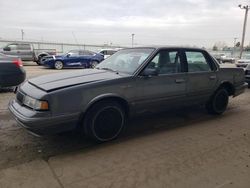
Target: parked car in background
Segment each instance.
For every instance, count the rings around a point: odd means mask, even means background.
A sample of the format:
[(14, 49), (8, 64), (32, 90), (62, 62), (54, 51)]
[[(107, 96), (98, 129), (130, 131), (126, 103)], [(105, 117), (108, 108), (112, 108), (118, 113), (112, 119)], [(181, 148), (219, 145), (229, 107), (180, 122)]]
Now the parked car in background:
[(244, 55), (241, 59), (237, 60), (236, 66), (239, 67), (244, 68), (245, 69), (250, 63), (250, 54), (246, 55)]
[(248, 84), (248, 88), (250, 88), (250, 62), (245, 69), (245, 75), (246, 81)]
[(23, 61), (33, 61), (38, 63), (36, 64), (40, 64), (40, 62), (41, 58), (50, 55), (56, 55), (56, 50), (54, 49), (35, 49), (33, 45), (29, 43), (18, 42), (16, 43), (12, 43), (8, 44), (0, 50), (0, 52), (7, 55), (11, 55), (20, 57)]
[(117, 52), (119, 50), (113, 49), (102, 49), (98, 52), (104, 55), (104, 59), (105, 59)]
[(63, 55), (59, 56), (47, 56), (43, 58), (42, 57), (41, 64), (44, 66), (51, 68), (59, 69), (66, 68), (78, 67), (85, 68), (92, 68), (94, 67), (102, 61), (104, 60), (104, 56), (102, 54), (93, 52), (92, 51), (82, 50), (72, 50), (67, 53)]
[(235, 58), (228, 54), (227, 55), (223, 53), (219, 53), (217, 54), (213, 54), (213, 55), (218, 62), (223, 63), (235, 63), (236, 59), (235, 61)]
[(19, 124), (33, 133), (41, 135), (46, 134), (53, 134), (69, 130), (77, 129), (97, 141), (102, 142), (111, 140), (117, 137), (123, 129), (127, 118), (143, 113), (174, 108), (189, 105), (200, 104), (205, 106), (209, 113), (214, 114), (222, 114), (227, 108), (229, 96), (235, 97), (243, 93), (247, 85), (245, 82), (245, 75), (243, 69), (237, 68), (221, 68), (208, 52), (202, 49), (195, 48), (173, 47), (143, 47), (120, 50), (116, 53), (102, 62), (93, 69), (75, 71), (71, 72), (47, 75), (31, 79), (25, 82), (17, 91), (16, 98), (9, 103), (9, 109)]
[(24, 71), (22, 63), (21, 58), (8, 56), (0, 53), (0, 88), (16, 86), (20, 84), (25, 80), (26, 76), (25, 69)]

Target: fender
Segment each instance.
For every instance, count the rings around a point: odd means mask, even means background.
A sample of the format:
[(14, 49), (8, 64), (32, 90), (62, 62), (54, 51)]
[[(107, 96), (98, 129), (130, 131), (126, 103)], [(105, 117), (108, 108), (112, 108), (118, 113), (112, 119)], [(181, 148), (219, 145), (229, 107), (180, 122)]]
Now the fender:
[(85, 105), (85, 108), (84, 106), (82, 112), (84, 113), (95, 103), (104, 99), (112, 98), (116, 98), (126, 103), (127, 107), (129, 106), (128, 103), (127, 99), (124, 97), (118, 94), (114, 93), (105, 93), (107, 94), (102, 94), (98, 96), (97, 96), (94, 98), (89, 102), (87, 103), (89, 104)]
[(46, 52), (42, 52), (38, 54), (37, 57), (42, 56), (49, 56), (50, 54)]

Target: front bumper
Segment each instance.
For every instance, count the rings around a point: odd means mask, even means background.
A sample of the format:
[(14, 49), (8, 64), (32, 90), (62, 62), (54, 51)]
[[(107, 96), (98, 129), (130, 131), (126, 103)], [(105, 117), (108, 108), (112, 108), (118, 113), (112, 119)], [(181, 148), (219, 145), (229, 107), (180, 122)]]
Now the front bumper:
[[(37, 112), (22, 106), (14, 100), (11, 100), (9, 104), (9, 110), (17, 122), (19, 126), (20, 126), (26, 129), (30, 132), (36, 135), (45, 135), (54, 134), (67, 131), (72, 130), (76, 128), (79, 121), (79, 113), (76, 113), (57, 116), (44, 116), (43, 112)], [(32, 117), (28, 117), (31, 115), (32, 113)]]
[(236, 87), (235, 88), (234, 97), (235, 97), (243, 93), (248, 86), (248, 83), (245, 83)]

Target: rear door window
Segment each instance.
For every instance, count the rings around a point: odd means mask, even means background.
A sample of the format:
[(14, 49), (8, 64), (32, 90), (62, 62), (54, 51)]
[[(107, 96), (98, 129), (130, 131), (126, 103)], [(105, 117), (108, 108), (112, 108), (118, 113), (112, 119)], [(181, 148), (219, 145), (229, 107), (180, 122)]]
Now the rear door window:
[(18, 44), (18, 50), (31, 50), (31, 48), (30, 44)]
[(186, 51), (186, 57), (188, 65), (188, 72), (207, 72), (211, 71), (211, 67), (210, 67), (209, 63), (203, 53), (198, 51)]

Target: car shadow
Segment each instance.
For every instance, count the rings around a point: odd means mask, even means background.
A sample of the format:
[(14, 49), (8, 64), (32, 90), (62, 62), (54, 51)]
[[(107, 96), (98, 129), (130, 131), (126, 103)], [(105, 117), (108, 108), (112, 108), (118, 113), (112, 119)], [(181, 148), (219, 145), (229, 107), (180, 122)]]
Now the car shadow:
[(126, 128), (123, 132), (117, 139), (109, 142), (100, 144), (92, 141), (82, 136), (76, 131), (62, 133), (58, 135), (52, 136), (42, 137), (41, 139), (46, 142), (39, 146), (43, 153), (41, 153), (41, 157), (47, 160), (51, 157), (57, 155), (75, 152), (92, 150), (98, 147), (105, 147), (105, 146), (127, 141), (135, 138), (142, 137), (152, 134), (157, 134), (158, 132), (174, 130), (186, 126), (188, 126), (197, 122), (202, 122), (212, 118), (211, 117), (215, 118), (218, 116), (212, 116), (207, 114), (204, 108), (198, 107), (196, 106), (172, 111), (168, 111), (157, 113), (145, 114), (139, 117), (128, 120)]

